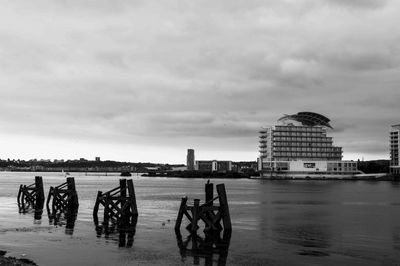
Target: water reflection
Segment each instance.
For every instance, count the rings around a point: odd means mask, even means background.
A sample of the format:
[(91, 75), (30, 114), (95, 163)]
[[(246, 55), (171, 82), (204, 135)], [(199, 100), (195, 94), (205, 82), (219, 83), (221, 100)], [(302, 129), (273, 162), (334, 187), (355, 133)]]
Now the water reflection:
[(28, 213), (34, 213), (34, 218), (33, 223), (36, 224), (41, 224), (41, 222), (43, 211), (44, 201), (38, 201), (31, 204), (32, 203), (26, 204), (24, 204), (19, 201), (18, 200), (18, 205), (19, 213), (25, 214)]
[[(311, 256), (329, 256), (327, 250), (331, 245), (332, 238), (329, 224), (324, 222), (322, 217), (313, 212), (303, 212), (297, 215), (301, 216), (291, 222), (282, 223), (278, 222), (278, 226), (273, 229), (276, 234), (277, 240), (282, 243), (298, 246), (299, 248), (296, 253), (300, 255)], [(323, 213), (322, 211), (319, 215)]]
[(64, 226), (65, 224), (65, 234), (70, 235), (72, 235), (74, 231), (75, 223), (77, 218), (78, 212), (78, 207), (72, 208), (73, 207), (69, 208), (63, 209), (52, 208), (52, 212), (49, 208), (47, 208), (47, 212), (50, 226), (51, 225), (60, 226)]
[(392, 234), (393, 244), (393, 248), (398, 251), (400, 250), (400, 227), (395, 227), (393, 230)]
[(108, 226), (105, 226), (104, 223), (99, 224), (99, 223), (95, 221), (95, 228), (97, 235), (99, 238), (104, 234), (106, 239), (112, 238), (110, 239), (116, 239), (116, 235), (118, 234), (118, 246), (121, 247), (131, 248), (133, 244), (136, 231), (136, 227), (138, 219), (138, 216), (131, 216), (129, 217), (124, 217), (120, 219), (116, 220), (112, 220)]
[[(220, 265), (218, 266), (226, 265), (231, 236), (231, 230), (224, 230), (221, 237), (221, 231), (209, 231), (205, 232), (205, 238), (201, 237), (195, 233), (192, 233), (187, 236), (185, 240), (183, 240), (180, 230), (175, 230), (177, 242), (179, 248), (182, 261), (185, 261), (187, 256), (193, 257), (193, 265), (200, 265), (200, 259), (204, 257), (204, 265), (210, 266), (211, 265)], [(219, 256), (217, 260), (215, 260), (215, 256)]]
[(34, 216), (34, 224), (41, 224), (41, 222), (43, 211), (43, 206), (37, 206), (35, 207)]

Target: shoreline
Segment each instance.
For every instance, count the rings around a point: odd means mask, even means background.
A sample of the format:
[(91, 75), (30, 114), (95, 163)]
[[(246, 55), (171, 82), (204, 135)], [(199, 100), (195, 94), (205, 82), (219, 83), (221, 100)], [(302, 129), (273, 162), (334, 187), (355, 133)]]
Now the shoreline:
[(7, 252), (8, 251), (0, 250), (0, 265), (9, 266), (13, 266), (17, 265), (22, 266), (38, 266), (36, 263), (29, 259), (21, 258), (23, 259), (18, 259), (14, 257), (7, 257), (5, 256)]

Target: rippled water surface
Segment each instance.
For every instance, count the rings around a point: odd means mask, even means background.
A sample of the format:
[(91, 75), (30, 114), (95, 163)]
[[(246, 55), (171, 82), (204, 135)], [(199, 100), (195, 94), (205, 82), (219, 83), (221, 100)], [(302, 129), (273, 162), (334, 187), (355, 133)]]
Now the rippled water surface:
[[(274, 181), (241, 179), (237, 180), (212, 179), (213, 184), (225, 183), (228, 197), (233, 230), (225, 265), (339, 265), (400, 265), (400, 184), (388, 182), (344, 181)], [(16, 201), (19, 184), (33, 184), (35, 174), (43, 176), (46, 197), (50, 186), (56, 186), (66, 181), (60, 173), (17, 173), (1, 172), (0, 177), (0, 249), (9, 251), (10, 256), (30, 258), (40, 265), (190, 265), (197, 263), (204, 265), (218, 265), (219, 254), (200, 254), (198, 259), (193, 254), (180, 252), (176, 236), (173, 230), (181, 198), (186, 195), (192, 200), (197, 197), (204, 201), (204, 179), (155, 178), (132, 176), (135, 187), (139, 216), (132, 247), (119, 247), (119, 235), (113, 234), (107, 238), (103, 235), (98, 237), (93, 223), (92, 212), (97, 190), (106, 191), (118, 186), (119, 176), (110, 176), (79, 173), (74, 174), (80, 204), (77, 218), (72, 234), (63, 225), (57, 226), (51, 225), (45, 210), (40, 221), (34, 221), (33, 213), (19, 214)], [(184, 241), (187, 234), (183, 228), (182, 233)]]

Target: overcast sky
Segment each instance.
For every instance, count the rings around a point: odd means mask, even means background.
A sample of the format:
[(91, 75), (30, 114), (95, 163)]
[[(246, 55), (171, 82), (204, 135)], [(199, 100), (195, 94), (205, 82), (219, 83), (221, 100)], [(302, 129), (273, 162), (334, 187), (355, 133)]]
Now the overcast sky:
[(172, 1), (128, 0), (77, 0), (19, 1), (0, 1), (0, 158), (30, 159), (35, 158), (95, 158), (128, 161), (145, 161), (171, 163), (186, 163), (186, 149), (194, 147), (197, 159), (254, 160), (258, 157), (258, 131), (261, 126), (274, 125), (283, 114), (292, 114), (302, 111), (318, 112), (330, 118), (334, 130), (328, 133), (334, 137), (334, 144), (343, 147), (344, 159), (372, 159), (389, 157), (389, 126), (400, 122), (400, 15), (400, 0), (272, 0), (260, 1), (236, 0)]

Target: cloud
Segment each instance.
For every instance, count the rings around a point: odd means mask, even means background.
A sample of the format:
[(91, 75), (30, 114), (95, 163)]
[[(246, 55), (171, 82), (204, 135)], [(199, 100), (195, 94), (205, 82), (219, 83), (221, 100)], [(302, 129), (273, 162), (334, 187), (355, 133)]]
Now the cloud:
[[(235, 151), (235, 156), (257, 157), (257, 132), (260, 126), (274, 124), (282, 114), (308, 110), (321, 113), (331, 118), (339, 144), (353, 151), (384, 154), (388, 125), (396, 123), (398, 110), (399, 58), (398, 3), (394, 1), (315, 1), (212, 1), (192, 2), (170, 1), (43, 1), (29, 3), (22, 1), (4, 2), (0, 11), (0, 133), (4, 137), (11, 135), (67, 142), (73, 140), (90, 142), (93, 148), (108, 143), (117, 147), (132, 146), (148, 147), (146, 155), (153, 150), (161, 159), (162, 153), (153, 145), (159, 145), (175, 154), (174, 160), (181, 162), (177, 151), (189, 146), (207, 150), (210, 154), (219, 150)], [(0, 156), (8, 156), (5, 150)]]
[(351, 1), (341, 0), (326, 0), (330, 3), (353, 8), (360, 8), (375, 9), (384, 7), (387, 3), (387, 1), (385, 0), (355, 0)]

